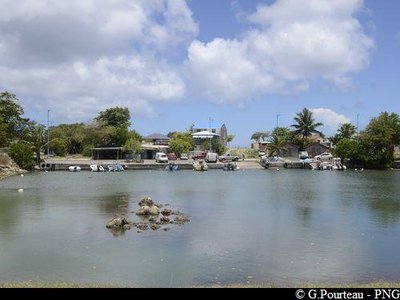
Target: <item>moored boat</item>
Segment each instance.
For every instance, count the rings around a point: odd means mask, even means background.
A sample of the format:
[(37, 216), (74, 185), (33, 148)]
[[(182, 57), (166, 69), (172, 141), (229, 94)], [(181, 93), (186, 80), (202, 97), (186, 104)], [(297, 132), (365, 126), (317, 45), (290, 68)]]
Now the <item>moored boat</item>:
[(124, 171), (124, 169), (122, 165), (118, 163), (115, 163), (111, 165), (108, 165), (108, 168), (109, 172), (120, 172)]
[(233, 171), (239, 169), (239, 168), (235, 162), (227, 162), (229, 163), (225, 163), (223, 167), (223, 170), (228, 171)]
[(81, 171), (81, 167), (77, 166), (69, 166), (69, 171), (72, 172), (80, 172)]
[(202, 160), (198, 161), (197, 161), (193, 163), (193, 167), (194, 171), (207, 171), (208, 169), (208, 165)]
[(90, 168), (92, 172), (104, 172), (105, 170), (103, 166), (101, 165), (94, 164), (90, 165)]

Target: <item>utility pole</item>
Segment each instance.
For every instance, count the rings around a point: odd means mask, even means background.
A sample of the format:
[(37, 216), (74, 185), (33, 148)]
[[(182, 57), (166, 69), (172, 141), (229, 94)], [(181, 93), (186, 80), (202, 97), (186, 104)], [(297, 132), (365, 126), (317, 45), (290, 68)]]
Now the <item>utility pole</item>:
[(49, 118), (50, 110), (48, 110), (47, 113), (47, 159), (49, 159), (49, 143), (50, 139), (49, 132)]
[(359, 134), (359, 113), (357, 113), (357, 127), (356, 125), (357, 133), (357, 138)]
[(277, 114), (276, 117), (276, 127), (279, 127), (279, 118), (280, 114)]
[(211, 123), (212, 119), (213, 118), (209, 117), (209, 130), (210, 134), (209, 145), (209, 151), (212, 152), (211, 143), (212, 136), (211, 132), (212, 134), (211, 127)]

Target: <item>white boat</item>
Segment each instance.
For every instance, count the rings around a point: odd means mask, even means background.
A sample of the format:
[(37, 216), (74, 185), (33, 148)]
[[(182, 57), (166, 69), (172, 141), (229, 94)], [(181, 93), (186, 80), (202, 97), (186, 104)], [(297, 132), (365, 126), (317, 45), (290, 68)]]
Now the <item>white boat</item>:
[(166, 171), (175, 171), (179, 170), (179, 166), (177, 164), (173, 163), (169, 163), (165, 168)]
[(69, 169), (70, 172), (80, 172), (81, 171), (81, 167), (77, 166), (70, 166)]
[(229, 163), (225, 163), (223, 167), (223, 170), (228, 171), (233, 171), (238, 169), (239, 168), (235, 162), (227, 162)]
[(90, 164), (91, 171), (94, 172), (104, 172), (105, 170), (103, 166), (102, 165), (92, 164), (91, 166)]
[(193, 167), (194, 171), (206, 171), (208, 170), (208, 166), (205, 162), (201, 160), (202, 161), (197, 161), (193, 163)]
[(111, 165), (108, 165), (108, 168), (109, 172), (120, 172), (124, 171), (124, 169), (122, 165), (118, 163), (115, 163)]

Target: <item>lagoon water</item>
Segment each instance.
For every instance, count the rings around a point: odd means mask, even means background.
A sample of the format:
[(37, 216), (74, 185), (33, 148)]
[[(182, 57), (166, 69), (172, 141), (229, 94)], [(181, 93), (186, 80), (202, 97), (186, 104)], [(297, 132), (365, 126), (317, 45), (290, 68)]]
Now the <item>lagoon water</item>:
[[(197, 285), (266, 282), (284, 286), (307, 282), (322, 283), (368, 282), (375, 280), (400, 280), (400, 172), (381, 171), (347, 172), (300, 170), (241, 170), (234, 172), (211, 170), (207, 172), (128, 171), (121, 173), (60, 172), (34, 173), (21, 177), (17, 176), (0, 181), (0, 282), (29, 281), (59, 281), (89, 283), (102, 283), (149, 287), (184, 287)], [(137, 218), (131, 211), (136, 210), (138, 201), (148, 195), (156, 202), (166, 204), (187, 214), (192, 221), (183, 226), (172, 227), (170, 231), (127, 231), (118, 237), (104, 227), (114, 214), (126, 214), (131, 221)]]

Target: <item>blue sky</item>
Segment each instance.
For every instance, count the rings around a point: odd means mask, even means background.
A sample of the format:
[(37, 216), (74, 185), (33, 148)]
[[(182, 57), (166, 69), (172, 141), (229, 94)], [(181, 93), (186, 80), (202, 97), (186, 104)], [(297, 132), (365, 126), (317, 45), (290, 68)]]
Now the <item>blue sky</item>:
[(358, 113), (360, 130), (375, 116), (384, 111), (400, 113), (399, 89), (400, 63), (398, 56), (400, 52), (400, 2), (395, 0), (278, 0), (274, 1), (238, 0), (90, 0), (49, 0), (27, 1), (0, 0), (0, 7), (8, 7), (0, 12), (0, 90), (14, 92), (25, 109), (25, 115), (45, 125), (47, 121), (47, 110), (50, 109), (51, 124), (89, 122), (102, 110), (116, 105), (129, 107), (132, 115), (133, 128), (144, 135), (187, 129), (193, 123), (207, 123), (210, 117), (220, 123), (225, 123), (229, 133), (235, 135), (232, 146), (249, 146), (252, 132), (272, 130), (278, 122), (280, 126), (292, 125), (294, 114), (306, 107), (313, 110), (316, 120), (324, 123), (323, 132), (331, 136), (343, 122), (356, 122)]

